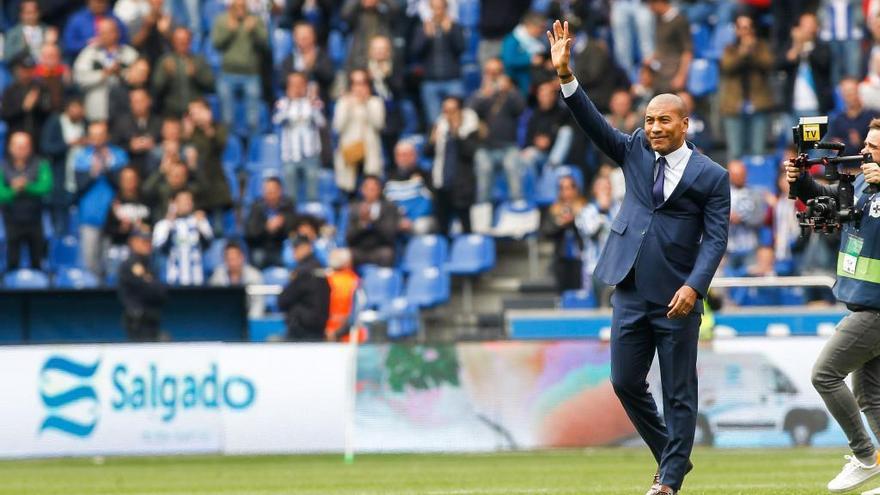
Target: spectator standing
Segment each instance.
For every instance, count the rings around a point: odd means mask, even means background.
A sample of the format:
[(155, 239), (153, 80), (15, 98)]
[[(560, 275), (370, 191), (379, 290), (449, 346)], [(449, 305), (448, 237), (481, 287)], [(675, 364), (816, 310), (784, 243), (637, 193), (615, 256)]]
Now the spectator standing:
[(45, 255), (45, 238), (42, 221), (43, 203), (52, 190), (52, 171), (49, 162), (34, 155), (31, 135), (19, 131), (12, 134), (9, 140), (9, 158), (3, 162), (2, 173), (0, 180), (0, 198), (7, 241), (7, 267), (11, 270), (19, 268), (22, 248), (27, 245), (30, 258), (30, 267), (39, 270)]
[(21, 131), (29, 134), (33, 141), (37, 139), (43, 124), (51, 111), (51, 96), (42, 81), (33, 77), (34, 62), (29, 55), (21, 55), (11, 63), (14, 67), (15, 81), (4, 90), (0, 104), (0, 117), (7, 123), (9, 133)]
[(656, 17), (654, 52), (649, 63), (656, 71), (653, 87), (656, 93), (674, 92), (684, 89), (687, 81), (687, 77), (693, 55), (692, 39), (689, 22), (685, 14), (681, 12), (668, 0), (649, 0), (649, 7)]
[(293, 29), (294, 47), (290, 56), (283, 60), (281, 67), (282, 80), (287, 81), (287, 76), (293, 72), (299, 72), (305, 75), (310, 84), (314, 83), (322, 101), (328, 101), (329, 90), (335, 78), (335, 67), (326, 52), (317, 42), (315, 28), (307, 22), (298, 22)]
[(72, 83), (72, 73), (70, 69), (61, 59), (61, 48), (56, 44), (44, 44), (40, 51), (40, 55), (36, 65), (33, 70), (33, 77), (42, 83), (45, 89), (48, 93), (49, 103), (49, 107), (52, 112), (58, 112), (62, 111), (64, 98)]
[(163, 10), (164, 0), (149, 0), (145, 2), (139, 2), (138, 10), (146, 3), (147, 10), (143, 14), (130, 17), (133, 12), (126, 8), (128, 4), (135, 3), (130, 0), (122, 0), (116, 4), (114, 12), (119, 16), (120, 10), (126, 14), (127, 19), (120, 17), (127, 26), (127, 31), (131, 37), (131, 44), (141, 55), (147, 59), (151, 66), (160, 58), (167, 49), (168, 41), (171, 36), (172, 27), (174, 22), (171, 15)]
[(421, 62), (424, 68), (424, 76), (420, 87), (421, 97), (426, 122), (434, 123), (440, 114), (443, 99), (449, 96), (463, 97), (465, 92), (461, 75), (460, 58), (465, 48), (465, 44), (462, 27), (450, 17), (447, 0), (430, 0), (431, 16), (416, 29), (410, 50), (413, 58)]
[(329, 269), (327, 273), (327, 280), (330, 289), (329, 294), (328, 317), (325, 329), (326, 340), (333, 341), (341, 340), (348, 332), (355, 314), (355, 304), (356, 294), (360, 285), (360, 278), (354, 270), (351, 252), (347, 249), (340, 248), (332, 250), (329, 255)]
[(404, 127), (404, 119), (402, 110), (404, 85), (403, 62), (396, 57), (390, 38), (383, 36), (377, 36), (370, 40), (367, 63), (365, 67), (371, 82), (373, 94), (382, 99), (385, 107), (385, 124), (381, 130), (381, 134), (383, 149), (390, 150), (392, 149)]
[(642, 125), (642, 118), (635, 110), (633, 106), (633, 99), (631, 93), (624, 89), (617, 89), (611, 96), (609, 104), (609, 113), (605, 117), (609, 124), (627, 134), (631, 134)]
[(502, 41), (501, 59), (507, 74), (518, 88), (523, 96), (527, 97), (530, 93), (533, 67), (538, 67), (544, 64), (549, 48), (546, 44), (546, 37), (544, 36), (547, 26), (546, 18), (537, 13), (527, 13), (523, 20)]
[(385, 122), (385, 109), (382, 99), (372, 95), (369, 77), (365, 70), (354, 70), (349, 75), (349, 91), (340, 98), (336, 105), (333, 118), (333, 128), (339, 135), (339, 145), (334, 157), (334, 165), (338, 187), (344, 191), (351, 193), (355, 190), (358, 176), (358, 168), (362, 163), (363, 173), (370, 175), (383, 175), (384, 163), (380, 134)]
[(296, 236), (291, 240), (297, 265), (291, 276), (289, 283), (278, 297), (279, 308), (285, 313), (288, 341), (325, 341), (325, 328), (329, 317), (330, 289), (325, 271), (316, 257), (311, 243), (306, 237)]
[(502, 62), (498, 59), (491, 59), (484, 65), (482, 85), (478, 93), (473, 96), (469, 106), (474, 109), (481, 121), (479, 145), (474, 157), (477, 187), (476, 202), (481, 203), (492, 201), (491, 192), (496, 167), (500, 165), (505, 171), (511, 199), (516, 200), (522, 198), (522, 176), (521, 163), (518, 158), (517, 135), (517, 124), (525, 106), (524, 100), (511, 81), (505, 74)]
[(831, 83), (831, 52), (828, 45), (817, 38), (818, 26), (815, 14), (807, 12), (801, 15), (797, 25), (791, 31), (791, 44), (783, 53), (780, 65), (787, 73), (784, 107), (790, 109), (795, 117), (824, 114), (833, 107), (833, 87)]
[(629, 76), (618, 64), (604, 40), (583, 33), (577, 39), (572, 49), (572, 58), (574, 74), (585, 91), (589, 94), (600, 112), (606, 113), (610, 112), (610, 99), (617, 90), (629, 90)]
[(135, 342), (158, 341), (160, 334), (161, 313), (166, 297), (166, 291), (155, 272), (151, 258), (152, 251), (151, 234), (147, 227), (138, 227), (132, 231), (128, 241), (131, 256), (119, 267), (118, 282), (118, 294), (124, 308), (123, 323), (128, 339)]
[(401, 219), (399, 227), (402, 233), (426, 234), (431, 231), (433, 224), (433, 203), (427, 176), (419, 167), (417, 150), (413, 144), (406, 140), (401, 140), (394, 148), (394, 166), (385, 185), (384, 192), (386, 198), (397, 206), (401, 215)]
[[(104, 18), (98, 21), (96, 41), (83, 49), (79, 54), (74, 65), (74, 79), (84, 93), (86, 115), (90, 122), (109, 120), (109, 104), (110, 92), (113, 87), (122, 85), (130, 66), (137, 60), (138, 54), (132, 47), (120, 44), (119, 29), (116, 23), (112, 19)], [(90, 4), (94, 2), (100, 2), (106, 0), (90, 0)]]
[(759, 230), (764, 225), (767, 208), (763, 192), (747, 185), (747, 170), (743, 161), (735, 160), (728, 163), (727, 169), (730, 177), (731, 195), (730, 222), (729, 240), (727, 249), (728, 257), (728, 266), (733, 269), (737, 269), (752, 261), (755, 251), (759, 244)]
[(200, 98), (191, 101), (188, 107), (188, 120), (192, 125), (188, 139), (197, 155), (197, 168), (193, 169), (193, 174), (200, 187), (197, 197), (199, 208), (206, 210), (216, 231), (222, 225), (221, 214), (232, 206), (232, 199), (229, 185), (222, 167), (222, 156), (227, 145), (228, 129), (224, 124), (214, 122), (211, 108), (205, 100)]
[(80, 240), (80, 251), (84, 267), (100, 278), (102, 274), (102, 233), (114, 197), (113, 182), (116, 174), (128, 161), (128, 157), (124, 150), (109, 143), (107, 122), (99, 121), (90, 124), (88, 128), (89, 144), (76, 152), (73, 161), (78, 201)]
[(597, 175), (592, 185), (592, 200), (582, 209), (575, 222), (582, 241), (583, 287), (592, 289), (597, 300), (601, 306), (606, 307), (610, 305), (610, 288), (593, 277), (601, 253), (610, 234), (612, 221), (617, 216), (621, 203), (614, 197), (611, 178), (607, 175)]
[(41, 134), (39, 147), (42, 154), (48, 158), (52, 164), (53, 190), (50, 197), (53, 211), (53, 223), (57, 231), (66, 232), (69, 219), (68, 207), (70, 200), (70, 194), (76, 189), (73, 162), (73, 157), (80, 148), (88, 144), (85, 116), (82, 100), (76, 97), (71, 97), (65, 103), (63, 112), (52, 115), (44, 125)]
[(503, 38), (515, 28), (532, 3), (530, 0), (480, 0), (480, 15), (478, 28), (480, 37), (480, 41), (478, 49), (478, 61), (481, 66), (485, 66), (488, 61), (501, 55)]
[[(698, 150), (708, 152), (713, 149), (713, 138), (708, 119), (698, 112), (693, 96), (688, 91), (680, 91), (675, 94), (683, 101), (689, 119), (688, 128), (686, 135), (686, 139), (694, 144)], [(762, 138), (766, 139), (766, 135)]]
[(263, 181), (263, 195), (251, 207), (245, 227), (245, 235), (250, 251), (251, 260), (259, 268), (283, 265), (283, 244), (289, 233), (293, 230), (296, 219), (296, 214), (294, 204), (289, 198), (284, 196), (281, 181), (273, 176)]
[(554, 257), (552, 265), (557, 291), (561, 293), (568, 290), (576, 290), (582, 287), (583, 270), (582, 255), (584, 244), (575, 222), (587, 202), (581, 194), (574, 179), (570, 176), (561, 177), (558, 183), (558, 198), (550, 207), (545, 215), (541, 229), (543, 235), (554, 242)]
[(28, 55), (35, 60), (40, 58), (41, 49), (44, 44), (56, 44), (58, 40), (58, 28), (50, 27), (41, 22), (39, 5), (37, 0), (25, 0), (20, 3), (19, 9), (19, 23), (8, 30), (5, 34), (3, 48), (4, 60), (11, 61), (21, 55)]
[(568, 156), (571, 149), (574, 133), (569, 111), (561, 102), (559, 98), (560, 84), (554, 79), (543, 83), (538, 86), (536, 94), (536, 105), (529, 116), (526, 126), (525, 148), (521, 152), (520, 156), (524, 163), (521, 167), (537, 170), (537, 167), (546, 166), (553, 168), (565, 163), (569, 163)]
[(463, 108), (461, 99), (454, 97), (447, 97), (443, 103), (441, 115), (432, 131), (428, 145), (427, 154), (433, 156), (433, 162), (431, 180), (436, 216), (436, 229), (444, 235), (448, 235), (452, 218), (458, 218), (465, 233), (471, 233), (470, 209), (475, 200), (474, 156), (476, 152), (480, 122), (476, 112), (469, 108)]
[[(108, 213), (104, 229), (104, 233), (109, 241), (109, 249), (114, 252), (112, 256), (108, 256), (109, 259), (125, 259), (128, 254), (128, 238), (135, 229), (150, 225), (151, 219), (151, 212), (149, 207), (143, 199), (141, 191), (141, 180), (137, 169), (130, 165), (120, 170), (118, 182), (119, 186)], [(107, 273), (113, 273), (112, 267), (108, 267)]]
[(399, 213), (397, 207), (382, 197), (382, 182), (377, 176), (365, 176), (361, 188), (361, 200), (352, 203), (349, 207), (349, 222), (346, 235), (346, 242), (352, 253), (355, 265), (372, 264), (389, 267), (394, 263), (399, 221)]
[(841, 155), (852, 155), (859, 154), (863, 144), (863, 140), (868, 131), (868, 127), (873, 116), (873, 112), (868, 111), (863, 107), (861, 97), (858, 90), (858, 81), (851, 78), (844, 78), (838, 86), (844, 105), (844, 110), (831, 118), (825, 140), (832, 140), (844, 143), (846, 146)]
[(165, 218), (157, 223), (153, 235), (153, 247), (167, 256), (166, 275), (166, 282), (171, 285), (197, 286), (204, 284), (203, 253), (213, 239), (213, 233), (204, 212), (200, 210), (194, 212), (194, 198), (193, 193), (185, 189), (177, 192)]
[(857, 78), (861, 75), (862, 67), (861, 57), (862, 53), (861, 44), (864, 37), (864, 30), (865, 20), (862, 9), (863, 0), (822, 0), (819, 11), (822, 24), (820, 36), (822, 40), (828, 43), (831, 53), (831, 84), (836, 85), (845, 77)]
[(287, 74), (285, 96), (277, 100), (272, 120), (274, 125), (280, 126), (280, 145), (287, 197), (296, 200), (300, 199), (300, 184), (305, 184), (305, 201), (318, 201), (318, 183), (321, 169), (322, 133), (327, 124), (323, 111), (323, 102), (315, 97), (308, 96), (308, 83), (305, 74), (296, 71)]
[(113, 112), (109, 117), (111, 124), (115, 117), (130, 111), (129, 103), (129, 93), (136, 89), (143, 89), (149, 93), (155, 100), (150, 84), (151, 65), (143, 58), (137, 58), (134, 62), (128, 69), (127, 74), (119, 80), (119, 84), (112, 85), (109, 90), (109, 104), (108, 108), (112, 108)]
[[(190, 168), (177, 158), (166, 160), (144, 183), (143, 188), (144, 197), (152, 212), (152, 220), (154, 224), (166, 216), (170, 205), (177, 192), (184, 190), (188, 190), (196, 195), (200, 189), (198, 184), (191, 180)], [(174, 141), (165, 143), (162, 145), (176, 145)]]
[(763, 155), (769, 129), (769, 113), (774, 107), (769, 78), (770, 72), (774, 65), (774, 57), (768, 44), (757, 37), (752, 18), (741, 14), (736, 19), (736, 39), (734, 43), (725, 47), (720, 64), (721, 77), (720, 98), (721, 113), (724, 117), (725, 135), (729, 159), (739, 159), (747, 152), (753, 155)]
[(636, 48), (633, 44), (633, 39), (636, 38), (641, 61), (645, 60), (655, 52), (654, 42), (655, 20), (650, 9), (640, 0), (616, 0), (611, 2), (610, 20), (614, 44), (615, 60), (631, 78), (636, 71), (637, 65)]
[(369, 43), (376, 36), (390, 37), (392, 33), (392, 23), (398, 14), (399, 8), (398, 2), (387, 0), (346, 0), (342, 7), (340, 14), (342, 19), (347, 23), (351, 30), (348, 58), (346, 65), (347, 70), (365, 67), (367, 62)]
[(880, 50), (871, 56), (868, 73), (865, 79), (859, 83), (858, 89), (859, 95), (865, 107), (870, 111), (876, 112), (880, 110)]
[(157, 145), (161, 129), (161, 120), (153, 112), (152, 98), (145, 89), (136, 89), (129, 93), (130, 111), (114, 120), (113, 130), (111, 132), (113, 143), (127, 151), (130, 160), (129, 164), (136, 168), (139, 176), (145, 176), (151, 173), (150, 166), (150, 154)]
[(240, 92), (244, 94), (247, 128), (252, 137), (259, 132), (259, 114), (261, 94), (261, 85), (260, 78), (262, 57), (269, 51), (268, 31), (264, 23), (259, 17), (248, 13), (245, 0), (231, 0), (228, 11), (216, 17), (211, 32), (211, 40), (214, 46), (222, 55), (221, 71), (217, 84), (217, 91), (222, 107), (223, 120), (227, 126), (232, 127), (234, 119), (234, 109)]
[(159, 60), (153, 73), (152, 87), (160, 103), (161, 111), (164, 115), (180, 117), (185, 113), (190, 102), (203, 97), (205, 93), (213, 92), (215, 83), (213, 72), (204, 57), (191, 53), (192, 35), (186, 28), (178, 27), (173, 30), (171, 37), (172, 51), (162, 56)]
[[(804, 204), (798, 200), (788, 199), (789, 185), (783, 169), (781, 167), (777, 179), (779, 195), (767, 194), (766, 201), (769, 206), (768, 215), (773, 231), (773, 247), (777, 266), (783, 267), (780, 271), (780, 275), (795, 275), (795, 253), (803, 249), (803, 241), (797, 217), (797, 213), (805, 208)], [(794, 158), (794, 153), (790, 152), (783, 160), (784, 161)]]
[(82, 50), (89, 46), (96, 40), (101, 43), (100, 23), (105, 20), (112, 21), (117, 28), (116, 32), (118, 39), (124, 44), (128, 38), (125, 26), (119, 18), (109, 12), (110, 0), (87, 0), (86, 6), (76, 12), (68, 19), (63, 31), (61, 45), (68, 60), (76, 59)]
[[(261, 272), (253, 266), (248, 264), (241, 245), (234, 241), (228, 241), (224, 248), (224, 262), (214, 270), (209, 281), (210, 286), (219, 287), (261, 285), (264, 281)], [(265, 303), (264, 296), (256, 295), (248, 295), (248, 318), (262, 318), (265, 313)]]

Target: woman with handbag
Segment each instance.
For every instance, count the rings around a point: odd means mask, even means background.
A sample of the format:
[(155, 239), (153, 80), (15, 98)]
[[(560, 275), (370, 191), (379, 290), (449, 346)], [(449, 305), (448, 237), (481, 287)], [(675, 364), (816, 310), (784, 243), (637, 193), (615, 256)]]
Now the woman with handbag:
[(333, 120), (333, 127), (339, 136), (339, 144), (334, 157), (334, 164), (337, 186), (352, 195), (355, 191), (359, 172), (370, 175), (383, 176), (384, 162), (380, 135), (385, 123), (385, 107), (382, 99), (371, 94), (370, 78), (365, 70), (352, 70), (349, 75), (349, 89), (339, 100), (336, 105)]

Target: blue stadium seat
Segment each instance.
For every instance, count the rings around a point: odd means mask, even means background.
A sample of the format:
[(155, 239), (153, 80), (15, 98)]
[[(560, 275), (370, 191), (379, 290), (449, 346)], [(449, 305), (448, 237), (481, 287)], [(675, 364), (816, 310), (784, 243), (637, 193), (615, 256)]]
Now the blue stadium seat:
[(415, 272), (424, 267), (441, 267), (447, 259), (448, 247), (448, 242), (445, 237), (437, 235), (430, 234), (428, 235), (418, 235), (411, 238), (406, 247), (401, 268), (406, 272)]
[(99, 282), (95, 275), (88, 271), (80, 268), (62, 268), (55, 276), (54, 284), (56, 288), (69, 289), (98, 288)]
[(227, 143), (222, 156), (222, 161), (224, 169), (232, 171), (236, 171), (242, 167), (243, 161), (243, 147), (241, 139), (237, 136), (231, 134), (227, 139)]
[(523, 239), (536, 233), (540, 226), (540, 213), (536, 205), (527, 201), (522, 200), (503, 203), (495, 209), (495, 216), (493, 224), (493, 235), (496, 237), (506, 237), (518, 239)]
[(780, 290), (779, 299), (779, 304), (789, 306), (797, 306), (806, 304), (806, 299), (805, 292), (803, 287), (786, 287), (778, 289)]
[(328, 36), (328, 54), (336, 67), (341, 66), (347, 57), (348, 47), (348, 42), (340, 31), (336, 30), (332, 30)]
[(480, 0), (459, 0), (459, 10), (458, 21), (462, 26), (470, 28), (475, 28), (478, 26), (480, 17)]
[(691, 24), (690, 27), (692, 39), (692, 44), (694, 48), (694, 57), (699, 58), (707, 58), (711, 53), (711, 42), (712, 30), (708, 25), (702, 24)]
[(347, 204), (344, 204), (340, 207), (337, 221), (336, 238), (335, 240), (337, 247), (343, 247), (347, 246), (346, 236), (349, 222), (350, 210)]
[(584, 289), (580, 290), (575, 290), (563, 291), (560, 303), (562, 309), (593, 309), (599, 307), (592, 290)]
[(273, 66), (277, 68), (281, 66), (283, 62), (293, 51), (293, 42), (291, 30), (278, 28), (273, 30), (272, 36), (273, 36), (272, 52), (273, 60)]
[(335, 225), (335, 215), (332, 206), (328, 204), (320, 202), (306, 202), (304, 203), (299, 203), (297, 207), (297, 213), (304, 215), (309, 215), (320, 219), (330, 225)]
[(226, 11), (226, 6), (222, 0), (203, 0), (201, 9), (203, 30), (206, 32), (210, 32), (214, 18)]
[(464, 82), (466, 94), (470, 94), (478, 90), (480, 86), (482, 74), (481, 75), (480, 67), (476, 64), (465, 64), (462, 68), (462, 75)]
[(747, 169), (747, 181), (749, 185), (765, 189), (772, 192), (777, 192), (777, 177), (780, 167), (781, 162), (779, 157), (775, 155), (757, 155), (744, 157), (743, 160)]
[(252, 143), (248, 153), (248, 162), (246, 165), (248, 172), (260, 172), (267, 169), (281, 169), (281, 155), (279, 139), (275, 133), (262, 136), (257, 143)]
[(406, 280), (405, 296), (409, 303), (421, 308), (427, 308), (444, 304), (449, 301), (450, 295), (450, 278), (448, 273), (441, 269), (436, 267), (423, 267), (412, 272)]
[(5, 147), (8, 131), (8, 127), (5, 121), (0, 120), (0, 157), (5, 157)]
[(687, 89), (694, 97), (698, 98), (716, 92), (719, 82), (719, 71), (717, 62), (706, 59), (694, 59), (690, 67), (687, 83)]
[(57, 270), (61, 268), (70, 268), (80, 266), (78, 237), (70, 235), (52, 238), (49, 242), (49, 265), (53, 270)]
[[(271, 285), (279, 285), (284, 287), (290, 282), (290, 271), (284, 267), (267, 267), (262, 272), (264, 284)], [(268, 312), (279, 312), (277, 300), (277, 296), (269, 295), (265, 297), (266, 308)]]
[(418, 307), (410, 303), (410, 301), (403, 297), (399, 297), (391, 300), (383, 309), (382, 316), (387, 322), (387, 335), (389, 339), (396, 340), (412, 336), (418, 333), (420, 323), (419, 318)]
[(373, 266), (364, 270), (364, 274), (362, 280), (362, 287), (366, 297), (365, 308), (370, 309), (379, 309), (385, 307), (393, 299), (400, 295), (403, 287), (403, 281), (402, 274), (398, 270), (391, 268)]
[(14, 78), (8, 69), (7, 70), (6, 64), (0, 63), (0, 93), (13, 82)]
[(493, 238), (478, 234), (470, 234), (456, 237), (453, 242), (449, 261), (445, 266), (446, 271), (454, 275), (475, 275), (492, 269), (495, 264), (495, 244)]
[(49, 277), (42, 271), (27, 269), (18, 269), (13, 271), (6, 273), (3, 279), (3, 283), (6, 288), (13, 289), (49, 289)]
[(212, 272), (214, 272), (216, 268), (224, 263), (224, 251), (227, 241), (224, 239), (215, 239), (204, 253), (203, 260), (203, 267), (207, 278)]
[(719, 60), (723, 54), (724, 49), (735, 41), (736, 37), (734, 24), (716, 25), (713, 29), (708, 49), (704, 53), (704, 57), (715, 60)]
[(318, 194), (322, 201), (329, 202), (335, 204), (340, 202), (340, 192), (335, 181), (335, 172), (331, 169), (326, 169), (322, 168), (320, 171), (318, 185)]
[(556, 199), (558, 191), (558, 182), (561, 177), (572, 176), (580, 189), (583, 192), (584, 184), (583, 174), (579, 167), (572, 165), (564, 165), (555, 168), (545, 167), (535, 186), (534, 200), (540, 206), (545, 206), (553, 203)]

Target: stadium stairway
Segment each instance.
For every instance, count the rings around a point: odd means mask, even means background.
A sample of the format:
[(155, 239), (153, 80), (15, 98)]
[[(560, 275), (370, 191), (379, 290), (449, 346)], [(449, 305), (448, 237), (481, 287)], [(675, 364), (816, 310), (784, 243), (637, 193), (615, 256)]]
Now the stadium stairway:
[(503, 338), (506, 334), (503, 318), (503, 310), (512, 307), (530, 307), (555, 308), (559, 298), (555, 292), (550, 269), (553, 247), (551, 242), (539, 242), (538, 260), (534, 276), (525, 242), (500, 239), (496, 239), (496, 263), (494, 269), (473, 279), (473, 312), (468, 313), (463, 295), (464, 278), (453, 276), (450, 304), (422, 311), (423, 332), (421, 336), (432, 342), (449, 342), (465, 340), (481, 340)]

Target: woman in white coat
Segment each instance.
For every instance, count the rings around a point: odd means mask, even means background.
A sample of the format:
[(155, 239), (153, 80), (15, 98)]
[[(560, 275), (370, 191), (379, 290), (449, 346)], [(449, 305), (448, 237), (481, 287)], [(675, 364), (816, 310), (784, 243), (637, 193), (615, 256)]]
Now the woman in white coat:
[(370, 78), (365, 70), (352, 70), (349, 75), (349, 87), (347, 93), (340, 98), (336, 105), (333, 120), (333, 127), (339, 136), (339, 143), (334, 156), (334, 164), (337, 186), (343, 190), (352, 194), (356, 189), (359, 165), (362, 165), (364, 174), (383, 176), (384, 162), (380, 134), (385, 122), (385, 107), (382, 99), (371, 94)]

